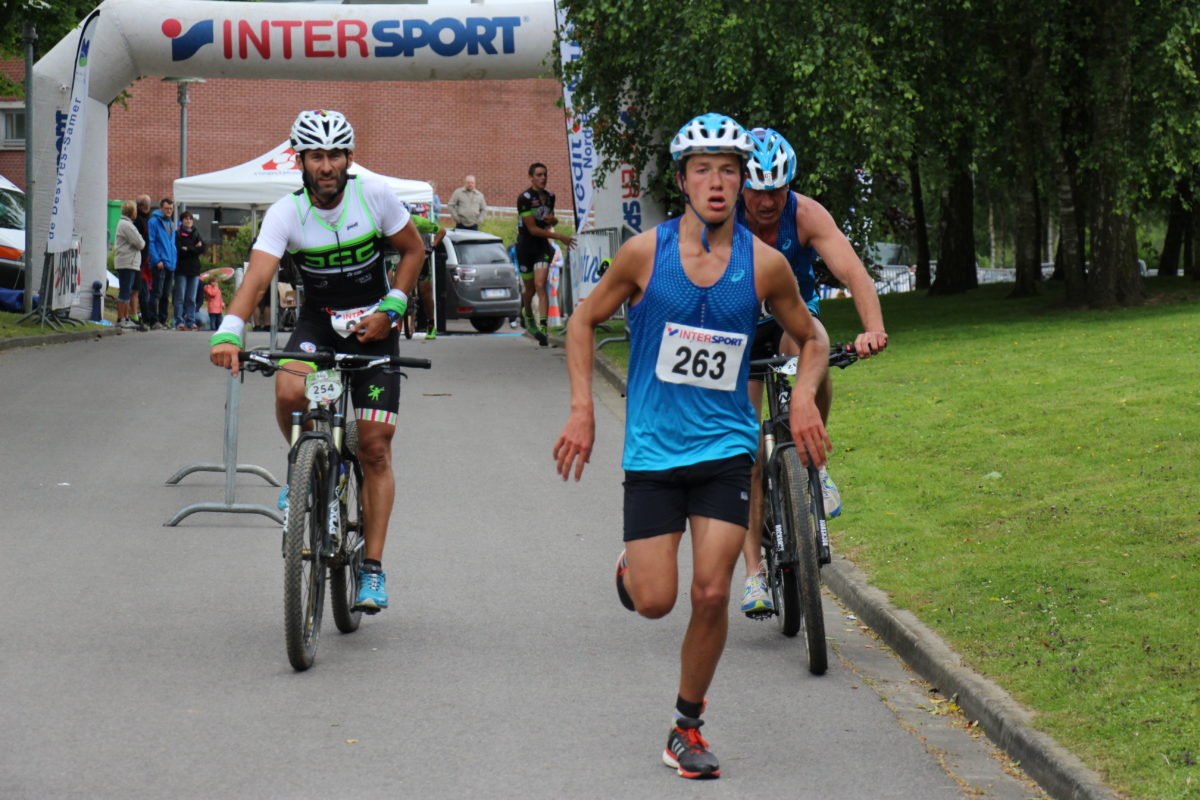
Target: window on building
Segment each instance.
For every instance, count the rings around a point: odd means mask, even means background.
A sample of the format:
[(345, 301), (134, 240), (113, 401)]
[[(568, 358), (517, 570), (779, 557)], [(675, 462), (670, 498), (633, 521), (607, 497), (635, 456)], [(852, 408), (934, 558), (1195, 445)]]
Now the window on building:
[(24, 148), (26, 139), (25, 111), (23, 107), (18, 108), (4, 108), (0, 109), (3, 121), (2, 132), (2, 139), (0, 139), (0, 146), (7, 148)]

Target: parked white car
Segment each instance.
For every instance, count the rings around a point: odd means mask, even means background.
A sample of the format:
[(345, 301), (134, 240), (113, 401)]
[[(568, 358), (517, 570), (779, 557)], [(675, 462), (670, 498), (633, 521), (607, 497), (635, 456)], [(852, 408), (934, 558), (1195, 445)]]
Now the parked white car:
[(23, 289), (24, 285), (25, 213), (24, 206), (24, 194), (20, 188), (0, 175), (0, 288), (11, 289)]

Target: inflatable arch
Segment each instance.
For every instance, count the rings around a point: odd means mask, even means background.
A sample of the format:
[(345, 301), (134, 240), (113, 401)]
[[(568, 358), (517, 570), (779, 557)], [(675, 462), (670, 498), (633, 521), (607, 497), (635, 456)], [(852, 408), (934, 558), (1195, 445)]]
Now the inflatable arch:
[[(106, 216), (108, 160), (107, 105), (136, 78), (149, 77), (249, 78), (384, 81), (544, 78), (554, 43), (555, 17), (553, 1), (450, 5), (336, 5), (281, 3), (211, 2), (205, 0), (104, 0), (88, 56), (90, 67), (83, 158), (75, 195), (75, 233), (80, 243), (79, 263), (83, 288), (104, 277), (106, 258)], [(33, 72), (33, 212), (34, 254), (45, 252), (57, 163), (61, 111), (68, 103), (80, 32), (78, 27), (35, 64)], [(36, 282), (41, 277), (40, 257), (34, 258)]]

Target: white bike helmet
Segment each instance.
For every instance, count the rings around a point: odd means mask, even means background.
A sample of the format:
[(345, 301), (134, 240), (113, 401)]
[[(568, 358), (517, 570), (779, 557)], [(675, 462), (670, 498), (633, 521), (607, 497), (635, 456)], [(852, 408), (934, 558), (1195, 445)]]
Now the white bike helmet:
[(793, 149), (784, 137), (773, 129), (755, 128), (749, 132), (754, 145), (754, 150), (747, 164), (748, 177), (745, 183), (746, 188), (762, 191), (774, 190), (788, 186), (796, 174), (796, 157)]
[(290, 135), (291, 148), (298, 153), (307, 150), (328, 150), (341, 149), (352, 151), (356, 148), (353, 128), (341, 112), (326, 110), (305, 110), (300, 113), (293, 124)]
[(743, 127), (730, 117), (714, 113), (708, 113), (694, 118), (681, 128), (670, 144), (670, 152), (673, 159), (677, 162), (689, 155), (705, 152), (711, 153), (716, 152), (733, 153), (741, 156), (745, 160), (749, 158), (754, 148), (753, 142)]

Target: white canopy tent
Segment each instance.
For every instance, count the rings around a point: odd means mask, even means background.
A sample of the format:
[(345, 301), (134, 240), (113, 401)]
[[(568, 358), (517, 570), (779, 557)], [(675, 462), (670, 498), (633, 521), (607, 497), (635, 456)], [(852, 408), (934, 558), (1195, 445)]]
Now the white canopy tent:
[[(302, 184), (300, 170), (290, 144), (286, 141), (257, 158), (236, 166), (204, 174), (174, 180), (174, 201), (187, 206), (217, 206), (225, 208), (252, 209), (264, 210), (281, 197), (300, 188)], [(377, 174), (356, 162), (349, 168), (351, 174), (376, 178), (386, 183), (401, 201), (411, 204), (431, 204), (433, 196), (432, 186), (424, 181), (403, 179)]]

